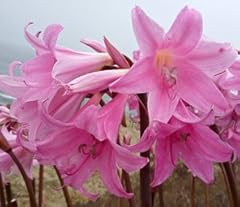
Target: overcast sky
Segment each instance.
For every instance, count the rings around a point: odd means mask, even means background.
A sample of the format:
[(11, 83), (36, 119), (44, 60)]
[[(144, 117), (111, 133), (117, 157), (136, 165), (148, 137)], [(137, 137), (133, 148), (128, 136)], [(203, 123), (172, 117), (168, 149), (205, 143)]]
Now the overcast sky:
[(32, 21), (35, 23), (30, 30), (34, 33), (45, 28), (48, 25), (52, 23), (59, 23), (64, 26), (64, 30), (61, 34), (58, 43), (74, 49), (85, 49), (80, 44), (79, 40), (82, 38), (89, 38), (101, 40), (104, 35), (108, 37), (112, 42), (124, 52), (130, 55), (132, 50), (136, 49), (136, 43), (131, 26), (131, 10), (135, 5), (139, 5), (164, 28), (168, 29), (180, 9), (187, 5), (201, 11), (204, 21), (204, 32), (206, 36), (219, 41), (232, 42), (235, 47), (240, 48), (240, 1), (238, 0), (181, 0), (70, 0), (66, 1), (62, 0), (43, 0), (39, 1), (27, 0), (0, 0), (0, 71), (6, 71), (7, 65), (13, 60), (24, 60), (33, 56), (33, 51), (24, 39), (23, 28), (27, 23)]

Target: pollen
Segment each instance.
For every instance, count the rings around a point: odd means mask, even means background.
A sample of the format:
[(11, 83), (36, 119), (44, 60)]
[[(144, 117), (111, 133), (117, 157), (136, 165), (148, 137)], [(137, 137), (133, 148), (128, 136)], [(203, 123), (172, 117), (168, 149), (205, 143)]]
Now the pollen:
[(171, 54), (170, 54), (169, 50), (161, 50), (157, 52), (155, 58), (155, 63), (158, 68), (163, 66), (167, 67), (170, 67), (172, 62)]

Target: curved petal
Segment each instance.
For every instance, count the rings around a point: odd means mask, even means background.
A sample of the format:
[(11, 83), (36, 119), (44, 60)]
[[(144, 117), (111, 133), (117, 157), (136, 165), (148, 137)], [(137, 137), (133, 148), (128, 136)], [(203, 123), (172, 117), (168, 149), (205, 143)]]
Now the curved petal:
[(148, 106), (149, 118), (150, 122), (156, 120), (160, 121), (161, 122), (167, 123), (173, 115), (179, 100), (178, 96), (176, 95), (176, 91), (174, 88), (170, 88), (163, 83), (159, 86), (159, 88), (154, 90), (154, 91), (149, 92), (148, 99)]
[(127, 73), (129, 71), (126, 69), (118, 69), (114, 70), (106, 70), (88, 73), (77, 78), (73, 80), (66, 85), (67, 89), (67, 91), (75, 93), (77, 92), (94, 93), (95, 93), (102, 90), (107, 88), (109, 84)]
[(112, 59), (110, 57), (107, 53), (70, 53), (70, 52), (64, 55), (59, 55), (59, 57), (57, 57), (57, 61), (54, 66), (52, 72), (52, 77), (62, 82), (66, 83), (78, 77), (87, 73), (96, 71), (100, 69), (104, 66), (113, 64), (112, 63)]
[(102, 44), (96, 40), (82, 39), (81, 38), (80, 42), (88, 46), (97, 52), (107, 52), (105, 47), (102, 45), (104, 44)]
[(181, 157), (184, 163), (189, 169), (193, 174), (194, 176), (198, 176), (202, 181), (208, 184), (212, 183), (214, 178), (214, 175), (213, 166), (212, 162), (203, 158), (199, 155), (195, 153), (194, 149), (190, 148), (192, 147), (186, 144), (188, 143), (186, 142), (181, 145)]
[(71, 175), (63, 175), (64, 184), (67, 185), (68, 185), (80, 191), (81, 194), (92, 200), (96, 200), (98, 196), (97, 194), (92, 194), (94, 193), (89, 192), (85, 189), (84, 184), (90, 176), (94, 173), (96, 169), (96, 163), (89, 159), (86, 163), (83, 164), (83, 165), (75, 174)]
[(202, 35), (202, 18), (199, 12), (193, 9), (191, 9), (187, 7), (184, 7), (180, 12), (176, 18), (173, 24), (168, 32), (165, 37), (165, 41), (166, 46), (164, 47), (172, 48), (174, 53), (178, 55), (182, 56), (188, 53), (195, 48), (198, 43), (199, 42)]
[(33, 35), (29, 32), (28, 31), (28, 27), (34, 23), (31, 22), (29, 23), (25, 26), (24, 31), (25, 37), (29, 44), (36, 50), (37, 54), (39, 54), (39, 55), (43, 54), (50, 51), (48, 49), (47, 47), (43, 42), (41, 39), (34, 35)]
[(105, 36), (104, 39), (104, 43), (105, 43), (108, 54), (111, 56), (115, 64), (116, 64), (121, 68), (130, 68), (130, 66), (127, 60), (121, 52), (111, 44), (111, 43)]
[(99, 159), (98, 168), (103, 182), (106, 187), (107, 187), (108, 191), (119, 197), (131, 198), (133, 195), (133, 193), (127, 193), (123, 187), (121, 183), (120, 179), (117, 172), (118, 170), (115, 157), (114, 152), (108, 144), (104, 149), (104, 156), (103, 156), (100, 158)]
[(101, 140), (104, 138), (106, 138), (116, 143), (118, 135), (119, 129), (121, 123), (125, 108), (125, 106), (128, 96), (123, 94), (119, 94), (104, 106), (98, 111), (97, 124), (99, 132), (99, 135), (103, 136), (106, 135), (105, 137), (100, 137), (96, 136), (97, 138)]
[(226, 43), (219, 43), (207, 40), (208, 39), (202, 39), (195, 49), (189, 53), (186, 58), (187, 58), (190, 63), (196, 66), (205, 73), (211, 77), (224, 71), (233, 64), (237, 57), (237, 52), (230, 44)]
[(163, 41), (164, 30), (155, 22), (149, 17), (147, 16), (141, 8), (137, 6), (132, 11), (132, 21), (133, 27), (136, 37), (138, 44), (143, 55), (144, 56), (148, 56), (152, 54), (160, 47), (162, 47)]
[(49, 86), (52, 80), (51, 73), (55, 60), (51, 53), (45, 53), (45, 54), (38, 56), (30, 60), (29, 60), (23, 64), (22, 63), (21, 69), (23, 72), (23, 77), (27, 84), (37, 86)]
[[(204, 113), (198, 112), (199, 111), (193, 109), (191, 111), (190, 107), (186, 106), (184, 102), (181, 99), (178, 104), (174, 113), (174, 117), (183, 122), (188, 123), (196, 123), (203, 122), (207, 124), (207, 125), (211, 125), (214, 124), (215, 120), (214, 115), (210, 110), (208, 113)], [(196, 113), (194, 112), (196, 111)]]
[(27, 90), (28, 88), (26, 84), (23, 79), (19, 77), (15, 77), (6, 75), (0, 75), (0, 90), (9, 95), (17, 98), (20, 97), (22, 97)]
[(118, 166), (122, 168), (128, 172), (130, 172), (138, 170), (143, 167), (148, 163), (148, 159), (144, 157), (137, 156), (133, 154), (128, 150), (124, 148), (117, 144), (113, 143), (112, 142), (112, 147), (113, 147), (116, 154), (116, 161), (118, 165)]
[(219, 136), (208, 127), (203, 125), (195, 124), (191, 133), (192, 135), (193, 141), (196, 142), (196, 146), (197, 146), (204, 152), (204, 156), (211, 161), (218, 162), (226, 162), (231, 160), (232, 155), (233, 151), (231, 147), (227, 144), (222, 141)]
[(63, 26), (58, 24), (51, 24), (53, 25), (49, 25), (45, 30), (43, 34), (43, 40), (45, 44), (49, 49), (49, 51), (50, 49), (53, 53), (56, 45), (56, 42), (60, 32), (63, 30)]
[(171, 145), (170, 140), (166, 139), (164, 140), (158, 140), (156, 144), (155, 150), (154, 173), (153, 179), (151, 183), (151, 186), (154, 187), (159, 185), (165, 181), (167, 180), (167, 179), (172, 173), (175, 167), (176, 159), (177, 158), (176, 156), (172, 156)]
[(116, 92), (128, 94), (145, 93), (150, 91), (157, 87), (158, 77), (157, 71), (155, 70), (154, 66), (154, 62), (152, 58), (143, 58), (135, 63), (126, 75), (125, 75), (111, 84), (110, 83), (110, 87), (109, 87), (111, 91)]
[(181, 98), (189, 104), (196, 108), (204, 113), (208, 113), (212, 108), (216, 115), (223, 115), (229, 109), (229, 105), (223, 95), (211, 79), (202, 72), (197, 68), (193, 66), (186, 64), (179, 64), (179, 69), (177, 75), (177, 88), (180, 99)]

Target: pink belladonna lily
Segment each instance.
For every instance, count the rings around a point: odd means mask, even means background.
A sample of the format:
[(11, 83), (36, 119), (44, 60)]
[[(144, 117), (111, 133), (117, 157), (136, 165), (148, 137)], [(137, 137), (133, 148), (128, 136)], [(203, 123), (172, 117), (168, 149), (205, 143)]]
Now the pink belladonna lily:
[[(19, 124), (15, 118), (11, 116), (8, 108), (4, 106), (0, 106), (0, 118), (1, 116), (0, 123), (1, 127), (0, 132), (0, 136), (3, 136), (7, 141), (13, 152), (19, 160), (21, 163), (25, 171), (30, 178), (32, 177), (31, 168), (32, 170), (33, 158), (33, 154), (24, 148), (18, 140), (17, 132), (19, 127)], [(0, 151), (0, 173), (4, 175), (4, 176), (10, 173), (15, 173), (19, 170), (15, 164), (10, 156), (5, 152), (1, 150)]]
[(87, 191), (83, 185), (86, 181), (94, 172), (98, 171), (106, 188), (112, 193), (120, 197), (131, 197), (133, 193), (127, 193), (124, 189), (119, 178), (118, 171), (121, 167), (128, 172), (139, 169), (145, 165), (147, 161), (145, 158), (141, 158), (134, 155), (128, 150), (117, 144), (118, 132), (127, 96), (119, 95), (110, 102), (101, 108), (93, 104), (88, 106), (81, 112), (76, 120), (76, 126), (69, 127), (65, 127), (53, 133), (46, 139), (37, 143), (36, 157), (41, 163), (56, 165), (62, 174), (65, 184), (73, 187), (79, 190), (84, 195), (92, 199), (96, 199), (96, 195)]
[(218, 130), (218, 132), (220, 136), (222, 139), (223, 140), (230, 145), (231, 145), (234, 151), (234, 157), (239, 159), (240, 157), (240, 104), (239, 104), (235, 106), (233, 111), (227, 114), (226, 116), (222, 117), (217, 117), (215, 124)]
[(232, 155), (232, 148), (220, 139), (218, 135), (207, 126), (198, 123), (192, 124), (187, 124), (172, 118), (169, 124), (162, 123), (155, 121), (147, 128), (138, 144), (127, 147), (133, 151), (147, 151), (155, 142), (154, 151), (155, 157), (154, 176), (151, 185), (156, 186), (164, 182), (172, 173), (177, 164), (178, 159), (182, 161), (192, 173), (193, 175), (198, 177), (206, 183), (211, 183), (214, 177), (213, 166), (213, 162), (225, 162), (230, 160)]
[(52, 67), (51, 74), (53, 78), (65, 83), (81, 75), (101, 69), (103, 66), (112, 64), (112, 60), (110, 56), (105, 52), (98, 53), (84, 52), (75, 51), (67, 48), (63, 48), (62, 46), (56, 45), (56, 41), (59, 34), (64, 28), (60, 25), (54, 24), (47, 27), (44, 32), (42, 39), (31, 34), (27, 30), (28, 26), (26, 27), (25, 32), (25, 36), (28, 41), (36, 51), (39, 56), (46, 55), (48, 59), (54, 58), (55, 62), (54, 67)]
[(129, 94), (140, 93), (148, 93), (148, 107), (150, 120), (158, 120), (166, 122), (170, 119), (173, 114), (180, 99), (184, 100), (188, 104), (204, 113), (208, 113), (212, 108), (217, 115), (223, 114), (228, 109), (228, 104), (224, 97), (214, 83), (210, 78), (213, 75), (223, 71), (233, 63), (238, 53), (232, 48), (230, 44), (223, 44), (210, 41), (203, 38), (202, 33), (202, 20), (201, 16), (196, 10), (185, 7), (178, 15), (170, 29), (167, 33), (151, 19), (138, 7), (133, 9), (132, 16), (133, 27), (140, 50), (137, 60), (128, 73), (112, 84), (110, 88), (112, 91)]

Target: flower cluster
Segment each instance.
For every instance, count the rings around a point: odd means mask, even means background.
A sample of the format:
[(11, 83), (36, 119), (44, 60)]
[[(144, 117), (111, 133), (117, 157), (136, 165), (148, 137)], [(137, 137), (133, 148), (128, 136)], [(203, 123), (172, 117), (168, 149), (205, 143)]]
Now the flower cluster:
[[(193, 175), (198, 177), (206, 183), (210, 183), (214, 180), (213, 163), (218, 162), (226, 162), (240, 157), (240, 63), (237, 59), (237, 50), (227, 43), (220, 43), (209, 40), (204, 36), (202, 30), (203, 26), (201, 14), (193, 9), (186, 7), (181, 10), (167, 33), (140, 8), (136, 7), (132, 11), (132, 23), (139, 49), (133, 52), (133, 60), (124, 55), (110, 43), (108, 39), (104, 38), (104, 43), (85, 39), (81, 41), (95, 52), (82, 52), (69, 49), (57, 44), (58, 35), (63, 29), (61, 25), (49, 25), (44, 32), (34, 35), (29, 32), (30, 23), (25, 29), (25, 36), (30, 45), (35, 49), (36, 53), (35, 57), (23, 63), (16, 61), (9, 66), (9, 75), (0, 75), (0, 89), (6, 93), (16, 98), (10, 107), (10, 111), (6, 108), (1, 108), (0, 114), (1, 132), (11, 144), (22, 163), (23, 163), (30, 177), (30, 167), (33, 159), (44, 165), (51, 165), (57, 167), (60, 172), (65, 184), (73, 187), (89, 198), (95, 199), (97, 195), (90, 192), (83, 186), (86, 180), (97, 171), (107, 189), (116, 196), (130, 198), (133, 194), (125, 191), (119, 178), (119, 170), (130, 172), (138, 170), (145, 166), (149, 160), (138, 153), (151, 150), (154, 155), (154, 170), (151, 186), (157, 186), (166, 180), (172, 173), (178, 162), (182, 161)], [(135, 145), (125, 144), (120, 141), (119, 129), (127, 116), (138, 124), (144, 116), (140, 116), (139, 108), (144, 105), (137, 96), (144, 93), (147, 97), (147, 105), (145, 109), (149, 118), (149, 124)], [(12, 167), (10, 160), (4, 152), (0, 151), (0, 173), (7, 173)]]

